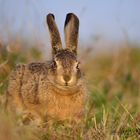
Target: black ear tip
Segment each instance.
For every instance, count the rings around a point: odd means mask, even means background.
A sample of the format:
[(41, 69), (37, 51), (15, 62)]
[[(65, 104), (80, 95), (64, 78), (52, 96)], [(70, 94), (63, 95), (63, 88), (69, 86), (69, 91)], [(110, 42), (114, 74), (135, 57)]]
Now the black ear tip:
[(79, 21), (78, 17), (73, 13), (69, 13), (66, 15), (65, 26), (66, 26), (73, 17), (76, 21)]
[(47, 15), (47, 21), (51, 19), (55, 19), (55, 18), (54, 14), (50, 13)]
[(74, 13), (68, 13), (66, 16), (66, 18), (77, 17)]

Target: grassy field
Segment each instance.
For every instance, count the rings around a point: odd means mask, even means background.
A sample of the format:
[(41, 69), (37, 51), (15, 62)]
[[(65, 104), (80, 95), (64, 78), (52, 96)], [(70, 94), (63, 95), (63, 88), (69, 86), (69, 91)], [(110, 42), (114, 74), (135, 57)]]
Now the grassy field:
[(44, 60), (44, 56), (42, 52), (34, 47), (26, 49), (21, 47), (14, 51), (8, 49), (3, 45), (0, 46), (0, 95), (1, 93), (0, 100), (1, 104), (0, 109), (0, 140), (66, 140), (127, 140), (136, 140), (140, 139), (140, 45), (129, 44), (130, 47), (126, 46), (120, 48), (113, 52), (99, 53), (95, 55), (94, 52), (88, 50), (84, 48), (80, 53), (79, 57), (82, 61), (81, 67), (83, 68), (87, 80), (87, 84), (89, 91), (89, 100), (86, 109), (87, 111), (84, 119), (82, 123), (78, 124), (72, 124), (56, 122), (49, 127), (41, 129), (36, 129), (29, 126), (18, 126), (15, 120), (4, 112), (3, 109), (4, 96), (7, 88), (8, 82), (8, 76), (10, 72), (17, 63), (27, 63), (33, 61), (40, 60)]

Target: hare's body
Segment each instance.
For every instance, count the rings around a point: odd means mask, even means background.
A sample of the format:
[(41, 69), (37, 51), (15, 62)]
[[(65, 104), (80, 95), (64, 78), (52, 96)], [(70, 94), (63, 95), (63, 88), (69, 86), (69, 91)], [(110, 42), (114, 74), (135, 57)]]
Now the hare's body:
[(11, 74), (9, 81), (8, 94), (8, 108), (9, 108), (19, 114), (24, 114), (33, 120), (37, 119), (44, 122), (50, 119), (65, 120), (78, 120), (83, 113), (86, 97), (86, 89), (77, 58), (78, 31), (79, 27), (79, 19), (73, 14), (71, 13), (67, 15), (64, 28), (65, 29), (66, 49), (63, 49), (59, 33), (57, 27), (55, 23), (54, 17), (51, 13), (47, 17), (47, 21), (50, 33), (51, 38), (52, 50), (52, 54), (53, 56), (51, 61), (39, 63), (32, 63), (25, 65), (18, 65), (15, 69)]
[(16, 68), (12, 73), (10, 77), (10, 81), (8, 90), (9, 96), (9, 101), (11, 109), (15, 111), (16, 113), (21, 114), (25, 112), (32, 113), (33, 117), (37, 117), (37, 119), (41, 119), (42, 121), (46, 121), (48, 118), (48, 120), (52, 118), (54, 119), (63, 120), (69, 119), (70, 120), (75, 119), (77, 120), (82, 114), (84, 110), (84, 106), (86, 94), (85, 86), (82, 80), (81, 82), (78, 86), (69, 88), (65, 87), (64, 89), (60, 87), (61, 88), (58, 87), (54, 84), (49, 81), (50, 66), (46, 63), (32, 63), (28, 65), (18, 65)]

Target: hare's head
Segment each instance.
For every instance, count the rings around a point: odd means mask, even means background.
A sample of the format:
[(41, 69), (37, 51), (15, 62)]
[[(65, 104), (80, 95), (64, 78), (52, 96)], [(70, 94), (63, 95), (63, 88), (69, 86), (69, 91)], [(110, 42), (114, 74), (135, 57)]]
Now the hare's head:
[(55, 22), (55, 19), (53, 14), (48, 14), (47, 17), (47, 22), (50, 34), (52, 49), (52, 53), (53, 57), (52, 61), (53, 65), (53, 74), (51, 75), (51, 79), (53, 79), (53, 82), (58, 85), (67, 87), (76, 86), (79, 82), (81, 78), (81, 72), (79, 68), (79, 63), (77, 59), (77, 50), (78, 40), (79, 22), (77, 16), (72, 13), (68, 13), (70, 14), (67, 14), (64, 27), (65, 37), (66, 46), (65, 49), (63, 49), (59, 32)]

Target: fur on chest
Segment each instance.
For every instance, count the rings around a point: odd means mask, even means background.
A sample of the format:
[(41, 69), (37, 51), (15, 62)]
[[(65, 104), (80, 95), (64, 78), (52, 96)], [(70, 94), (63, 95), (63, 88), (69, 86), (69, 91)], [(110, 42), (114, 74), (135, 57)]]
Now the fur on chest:
[(42, 96), (39, 98), (42, 103), (44, 107), (45, 113), (46, 116), (52, 118), (56, 118), (60, 120), (70, 119), (72, 118), (76, 118), (80, 116), (83, 112), (85, 103), (85, 99), (86, 99), (84, 92), (83, 92), (79, 89), (75, 90), (70, 92), (71, 91), (65, 91), (60, 89), (56, 89), (55, 87), (50, 88), (52, 87), (49, 85), (47, 93), (43, 93), (44, 97)]
[(49, 101), (47, 102), (46, 115), (52, 118), (56, 118), (60, 120), (70, 119), (73, 118), (77, 117), (81, 115), (81, 113), (83, 113), (85, 101), (84, 95), (80, 93), (78, 93), (74, 95), (66, 95), (68, 96), (61, 95), (55, 94), (57, 95), (50, 95)]

